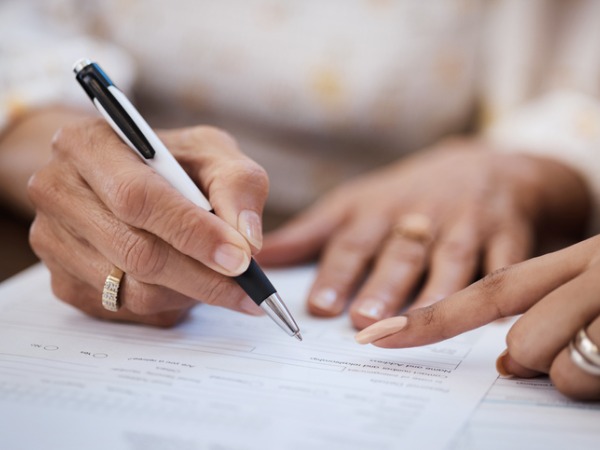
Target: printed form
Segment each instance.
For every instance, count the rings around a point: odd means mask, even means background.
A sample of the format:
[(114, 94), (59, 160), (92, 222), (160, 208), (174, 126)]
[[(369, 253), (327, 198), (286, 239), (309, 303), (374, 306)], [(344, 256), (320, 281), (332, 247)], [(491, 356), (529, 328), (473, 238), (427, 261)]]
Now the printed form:
[(529, 450), (598, 449), (600, 440), (600, 402), (578, 402), (569, 399), (558, 392), (547, 377), (531, 379), (514, 379), (498, 378), (488, 393), (469, 420), (466, 426), (459, 434), (454, 444), (449, 447), (453, 450), (505, 450), (509, 448), (525, 448)]
[(304, 313), (304, 299), (315, 271), (312, 267), (269, 271), (270, 277), (299, 323), (305, 341), (300, 342), (287, 336), (267, 317), (256, 318), (201, 304), (185, 323), (169, 330), (97, 321), (52, 298), (48, 273), (41, 264), (0, 285), (0, 448), (10, 450), (40, 448), (121, 450), (270, 449), (393, 449), (400, 448), (441, 449), (456, 445), (469, 419), (497, 378), (493, 361), (503, 349), (507, 325), (491, 325), (438, 344), (413, 349), (389, 350), (354, 343), (355, 332), (346, 316), (335, 319), (316, 319)]

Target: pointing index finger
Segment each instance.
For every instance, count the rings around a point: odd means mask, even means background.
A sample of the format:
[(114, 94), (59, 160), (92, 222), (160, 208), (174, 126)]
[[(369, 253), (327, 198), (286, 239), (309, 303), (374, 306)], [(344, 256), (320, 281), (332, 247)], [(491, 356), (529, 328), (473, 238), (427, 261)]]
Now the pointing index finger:
[[(486, 324), (500, 318), (522, 313), (553, 290), (576, 276), (583, 268), (587, 260), (586, 253), (579, 244), (563, 251), (542, 256), (522, 263), (497, 270), (463, 290), (433, 305), (411, 311), (405, 315), (380, 321), (357, 334), (356, 341), (362, 344), (372, 343), (377, 346), (387, 348), (400, 348), (424, 345), (444, 340)], [(570, 260), (572, 264), (565, 264), (564, 260)]]

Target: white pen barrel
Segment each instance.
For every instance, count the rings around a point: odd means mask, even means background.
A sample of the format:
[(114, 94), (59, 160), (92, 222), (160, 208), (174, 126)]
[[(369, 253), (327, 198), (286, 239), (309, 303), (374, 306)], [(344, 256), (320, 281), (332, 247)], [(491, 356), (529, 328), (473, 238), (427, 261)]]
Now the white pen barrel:
[(162, 176), (176, 189), (189, 200), (198, 206), (208, 211), (212, 211), (212, 207), (198, 187), (180, 165), (159, 138), (123, 93), (114, 86), (110, 86), (109, 89), (111, 93), (135, 122), (138, 127), (150, 144), (155, 152), (154, 158), (146, 158), (141, 155), (138, 150), (125, 135), (99, 102), (95, 99), (94, 104), (113, 129), (121, 138), (128, 145), (138, 154), (145, 163), (157, 171)]

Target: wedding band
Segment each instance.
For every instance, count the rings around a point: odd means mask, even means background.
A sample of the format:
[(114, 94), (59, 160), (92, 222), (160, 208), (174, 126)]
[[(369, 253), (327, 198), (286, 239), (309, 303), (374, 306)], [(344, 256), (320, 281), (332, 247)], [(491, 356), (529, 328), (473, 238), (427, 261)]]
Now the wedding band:
[(102, 304), (105, 309), (115, 312), (119, 310), (120, 304), (118, 300), (118, 293), (120, 285), (124, 272), (115, 266), (107, 277), (104, 286), (102, 294)]
[(586, 330), (582, 328), (575, 337), (575, 345), (578, 350), (593, 364), (600, 367), (600, 349), (589, 337)]
[(393, 235), (407, 239), (427, 244), (433, 240), (433, 227), (431, 219), (426, 215), (418, 213), (411, 213), (403, 216), (396, 226), (393, 229)]
[(585, 328), (581, 328), (570, 342), (569, 346), (570, 356), (573, 362), (582, 370), (591, 375), (600, 376), (600, 351), (597, 345), (589, 339)]

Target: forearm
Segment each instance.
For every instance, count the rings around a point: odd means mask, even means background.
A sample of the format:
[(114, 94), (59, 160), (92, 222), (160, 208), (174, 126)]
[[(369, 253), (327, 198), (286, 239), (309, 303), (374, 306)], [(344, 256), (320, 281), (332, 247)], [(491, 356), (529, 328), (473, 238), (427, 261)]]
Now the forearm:
[[(508, 153), (518, 153), (556, 161), (579, 177), (588, 194), (590, 222), (587, 232), (596, 234), (600, 229), (600, 179), (597, 175), (600, 170), (600, 134), (596, 125), (600, 116), (600, 102), (597, 98), (570, 91), (558, 91), (543, 96), (525, 105), (491, 126), (485, 131), (485, 135), (498, 150)], [(559, 186), (553, 178), (547, 178), (546, 185)], [(555, 195), (559, 200), (567, 191), (563, 189)], [(566, 172), (556, 174), (562, 179)], [(563, 218), (571, 217), (565, 211)], [(569, 204), (566, 209), (574, 207)]]
[(30, 218), (33, 214), (33, 207), (27, 196), (26, 189), (28, 181), (32, 174), (45, 164), (50, 156), (52, 137), (60, 127), (82, 117), (81, 111), (59, 107), (53, 107), (40, 110), (32, 111), (12, 124), (0, 134), (0, 202), (20, 214)]
[[(531, 210), (537, 210), (535, 217), (536, 224), (541, 236), (557, 234), (567, 237), (576, 237), (581, 238), (589, 225), (592, 213), (594, 200), (593, 194), (585, 179), (575, 168), (556, 159), (549, 157), (530, 155), (525, 150), (520, 159), (521, 166), (513, 169), (523, 175), (530, 168), (532, 177), (524, 183), (528, 190), (539, 192), (537, 199), (538, 205), (531, 205)], [(515, 193), (515, 195), (527, 196), (527, 192)], [(514, 156), (519, 155), (517, 149)]]

